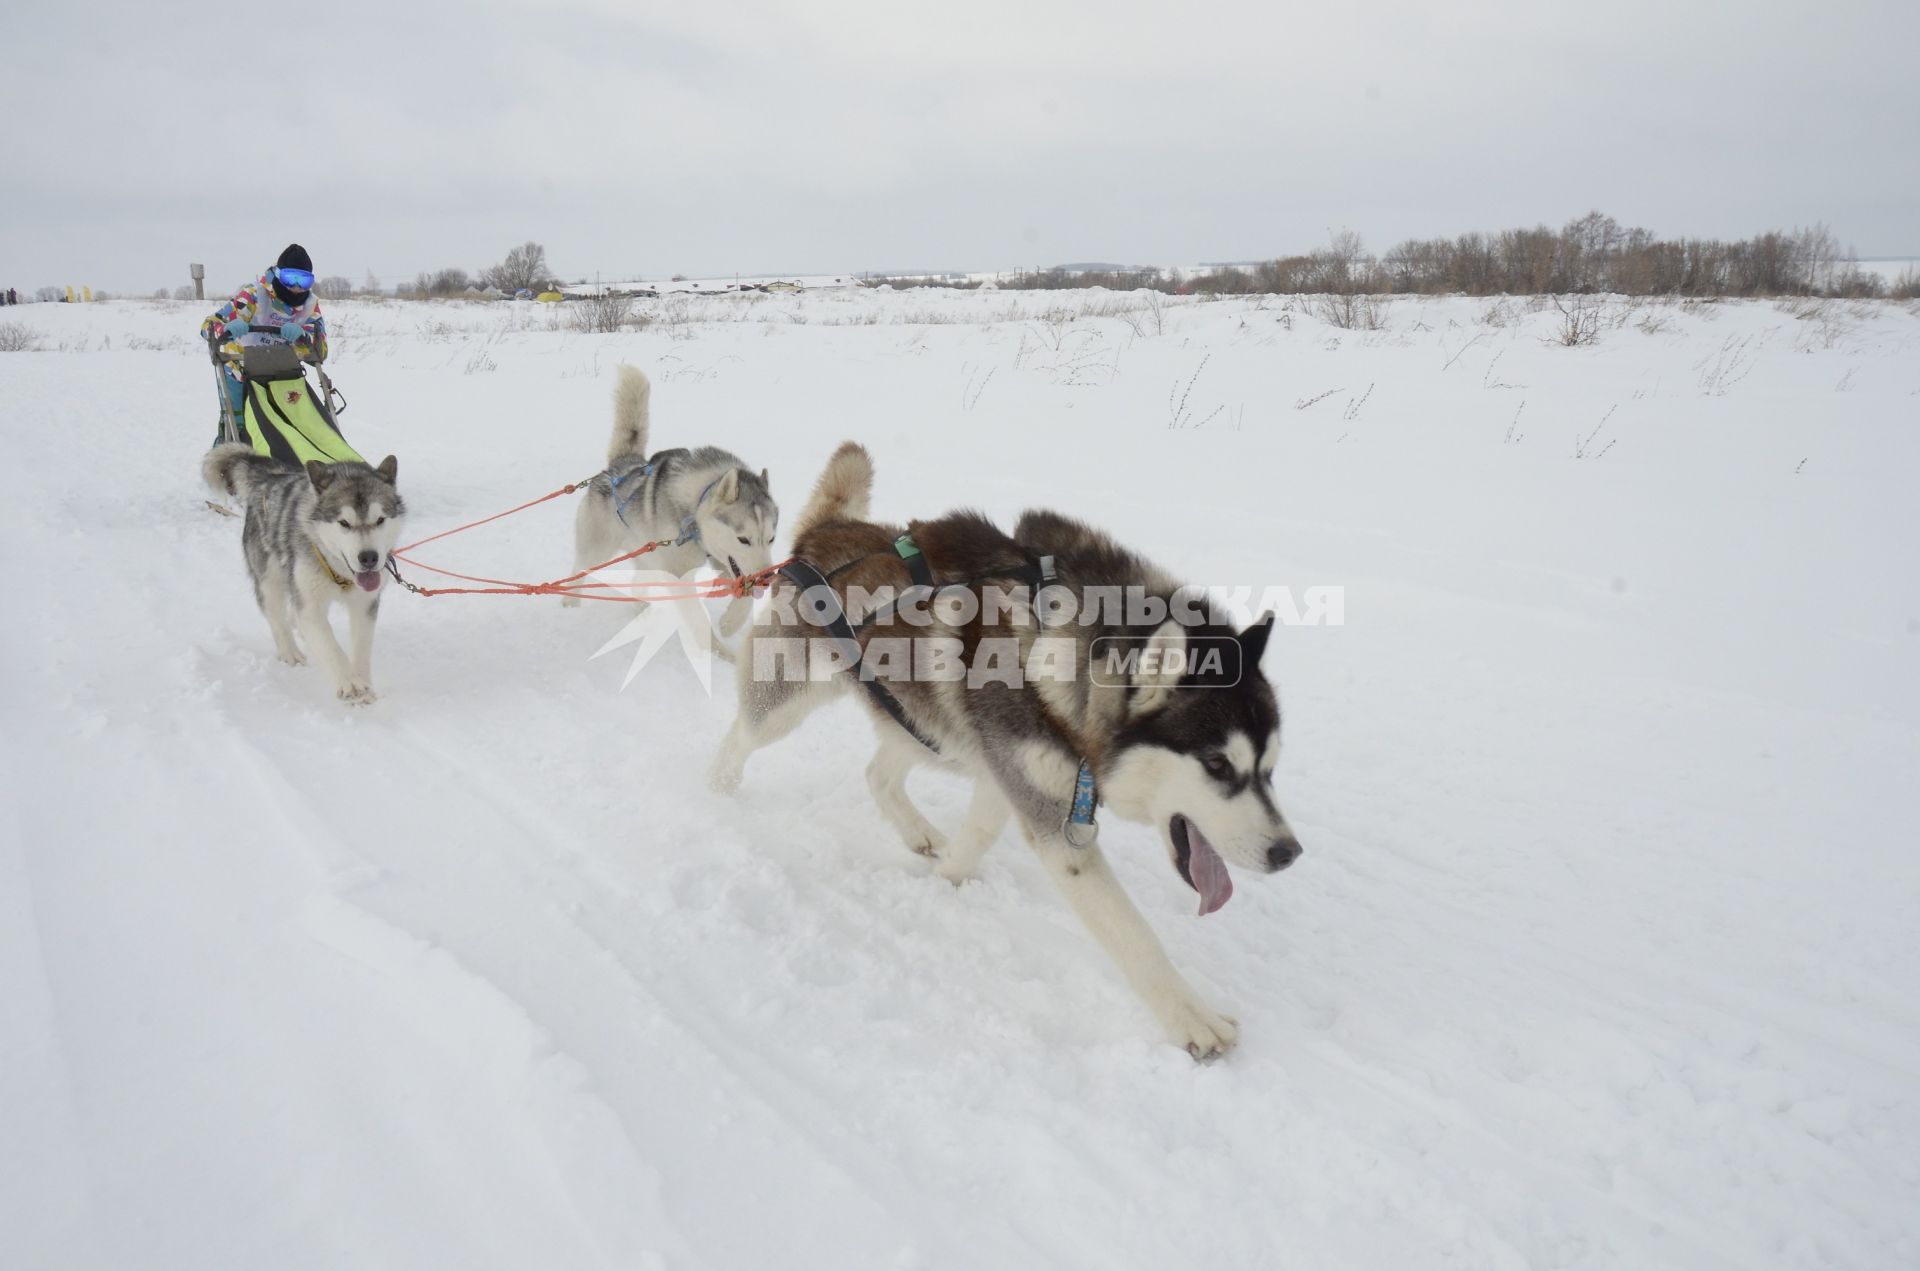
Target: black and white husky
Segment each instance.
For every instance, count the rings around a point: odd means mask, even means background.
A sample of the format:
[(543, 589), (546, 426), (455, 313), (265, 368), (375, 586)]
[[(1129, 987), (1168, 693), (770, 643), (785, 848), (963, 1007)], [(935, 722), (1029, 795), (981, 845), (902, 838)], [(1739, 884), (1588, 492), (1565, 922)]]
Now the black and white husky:
[[(592, 480), (576, 514), (574, 572), (583, 571), (658, 540), (671, 543), (631, 562), (632, 567), (683, 576), (705, 563), (739, 577), (768, 567), (779, 513), (770, 493), (765, 470), (755, 473), (737, 456), (721, 448), (671, 449), (648, 455), (651, 383), (640, 369), (619, 366), (614, 395), (614, 422), (606, 469)], [(751, 599), (741, 597), (728, 606), (720, 622), (721, 635), (731, 635), (751, 610)], [(566, 597), (562, 603), (576, 606), (578, 598)]]
[[(357, 462), (327, 464), (314, 461), (299, 469), (259, 455), (244, 443), (215, 446), (203, 459), (203, 476), (216, 493), (239, 498), (245, 505), (242, 546), (258, 604), (270, 627), (279, 660), (296, 666), (306, 661), (295, 633), (326, 670), (340, 700), (361, 705), (375, 700), (370, 673), (372, 642), (386, 568), (406, 509), (396, 487), (397, 461), (390, 455), (376, 467)], [(336, 601), (347, 610), (352, 656), (343, 651), (329, 622), (329, 609)]]
[[(956, 883), (968, 877), (1012, 817), (1052, 878), (1174, 1042), (1200, 1059), (1223, 1052), (1235, 1042), (1237, 1023), (1205, 1004), (1175, 968), (1113, 874), (1097, 843), (1095, 806), (1159, 827), (1172, 864), (1210, 913), (1233, 891), (1226, 863), (1263, 875), (1287, 867), (1302, 851), (1272, 792), (1281, 721), (1274, 691), (1258, 667), (1272, 627), (1270, 614), (1241, 631), (1145, 560), (1083, 524), (1049, 512), (1028, 512), (1009, 537), (978, 514), (960, 513), (903, 527), (867, 522), (873, 468), (865, 449), (848, 442), (836, 453), (795, 525), (794, 555), (815, 573), (783, 569), (737, 663), (739, 713), (709, 773), (717, 790), (734, 790), (753, 751), (791, 732), (814, 707), (858, 681), (883, 677), (884, 692), (862, 691), (879, 733), (879, 749), (865, 773), (876, 803), (910, 848), (935, 858), (938, 874)], [(930, 825), (906, 795), (905, 776), (923, 761), (955, 767), (975, 778), (966, 821), (951, 837)]]

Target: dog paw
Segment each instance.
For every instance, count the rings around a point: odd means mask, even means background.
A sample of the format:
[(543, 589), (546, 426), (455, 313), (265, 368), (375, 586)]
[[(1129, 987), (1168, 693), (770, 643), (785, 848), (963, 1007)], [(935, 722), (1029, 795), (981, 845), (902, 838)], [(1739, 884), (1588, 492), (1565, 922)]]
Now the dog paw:
[(298, 649), (283, 651), (277, 654), (277, 660), (287, 665), (294, 666), (303, 666), (307, 664), (307, 658)]
[(717, 760), (708, 771), (707, 780), (708, 788), (716, 794), (729, 795), (736, 793), (743, 779), (743, 767)]
[(560, 602), (562, 607), (569, 608), (577, 608), (581, 605), (580, 597), (569, 595), (562, 597)]
[(926, 826), (914, 833), (903, 836), (902, 840), (907, 847), (916, 854), (938, 861), (945, 852), (947, 841), (944, 835), (930, 826)]
[(341, 701), (353, 705), (369, 705), (377, 700), (377, 695), (371, 686), (362, 684), (350, 684), (337, 689), (337, 696)]
[(971, 868), (946, 859), (940, 859), (935, 867), (934, 874), (957, 887), (973, 878), (973, 872)]
[(1163, 1020), (1170, 1040), (1187, 1051), (1196, 1062), (1204, 1062), (1220, 1057), (1229, 1051), (1237, 1041), (1237, 1021), (1231, 1017), (1216, 1013), (1196, 1001), (1182, 1001), (1164, 1013)]

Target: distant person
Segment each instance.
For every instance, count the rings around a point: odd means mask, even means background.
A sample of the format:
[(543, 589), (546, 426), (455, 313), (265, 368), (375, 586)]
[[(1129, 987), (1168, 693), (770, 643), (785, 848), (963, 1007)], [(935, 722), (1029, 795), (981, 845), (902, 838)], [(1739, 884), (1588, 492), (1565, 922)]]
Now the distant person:
[(262, 343), (280, 340), (293, 346), (300, 359), (317, 365), (325, 361), (328, 346), (325, 320), (313, 291), (315, 278), (309, 253), (300, 244), (291, 244), (281, 253), (274, 267), (239, 291), (201, 324), (200, 337), (218, 345), (225, 376), (223, 387), (236, 422), (244, 415), (244, 388), (238, 363), (243, 343)]

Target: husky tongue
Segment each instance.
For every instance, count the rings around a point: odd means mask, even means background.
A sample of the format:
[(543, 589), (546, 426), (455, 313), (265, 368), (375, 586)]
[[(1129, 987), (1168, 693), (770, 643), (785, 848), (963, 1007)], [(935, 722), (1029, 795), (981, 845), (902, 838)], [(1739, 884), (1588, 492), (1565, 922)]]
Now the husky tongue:
[(363, 589), (371, 592), (379, 589), (381, 579), (379, 571), (356, 572), (354, 576), (357, 584)]
[(1223, 860), (1189, 818), (1185, 823), (1189, 851), (1188, 862), (1189, 881), (1202, 898), (1198, 914), (1204, 917), (1225, 905), (1231, 896), (1233, 888), (1230, 876)]

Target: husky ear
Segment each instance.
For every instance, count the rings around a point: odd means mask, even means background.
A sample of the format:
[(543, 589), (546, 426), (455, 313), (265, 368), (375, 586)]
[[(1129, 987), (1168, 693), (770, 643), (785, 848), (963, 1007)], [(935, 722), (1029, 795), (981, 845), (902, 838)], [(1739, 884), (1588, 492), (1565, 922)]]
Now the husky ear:
[(334, 478), (331, 466), (318, 460), (310, 460), (305, 464), (307, 474), (312, 485), (316, 492), (324, 492)]
[(1237, 637), (1242, 649), (1243, 664), (1246, 669), (1258, 668), (1275, 621), (1275, 612), (1270, 610), (1265, 613)]
[(769, 485), (768, 469), (763, 468), (760, 474), (760, 480), (763, 486)]
[(397, 458), (389, 454), (375, 469), (378, 476), (390, 486), (396, 484), (397, 470)]
[(1129, 708), (1136, 714), (1148, 713), (1166, 705), (1184, 673), (1187, 636), (1183, 626), (1169, 618), (1157, 628), (1142, 651), (1131, 681), (1133, 691)]
[(714, 497), (718, 503), (731, 503), (737, 500), (739, 491), (740, 469), (731, 467), (720, 479), (715, 489)]

